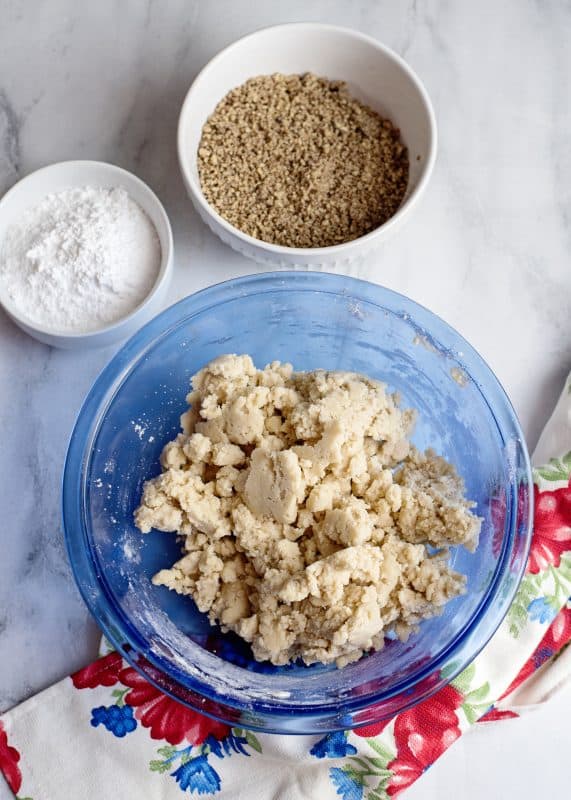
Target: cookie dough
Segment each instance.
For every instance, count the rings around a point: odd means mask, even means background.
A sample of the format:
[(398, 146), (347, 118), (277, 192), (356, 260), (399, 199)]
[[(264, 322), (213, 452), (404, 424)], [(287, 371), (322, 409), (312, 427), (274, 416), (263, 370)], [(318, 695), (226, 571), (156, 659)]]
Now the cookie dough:
[(465, 499), (463, 483), (453, 466), (430, 450), (420, 454), (409, 442), (416, 413), (399, 408), (398, 396), (389, 394), (382, 383), (359, 374), (343, 372), (294, 372), (290, 364), (274, 362), (259, 371), (248, 355), (223, 355), (193, 376), (188, 411), (181, 417), (182, 433), (164, 447), (161, 458), (162, 474), (146, 483), (134, 522), (144, 534), (155, 528), (181, 536), (184, 557), (155, 575), (152, 582), (193, 598), (200, 611), (208, 614), (211, 623), (235, 632), (251, 644), (255, 658), (282, 665), (301, 657), (306, 664), (336, 662), (339, 667), (358, 658), (367, 650), (380, 648), (389, 630), (405, 639), (421, 620), (440, 613), (445, 603), (465, 590), (465, 577), (448, 567), (448, 545), (462, 545), (473, 551), (478, 543), (481, 521), (471, 510), (474, 504)]

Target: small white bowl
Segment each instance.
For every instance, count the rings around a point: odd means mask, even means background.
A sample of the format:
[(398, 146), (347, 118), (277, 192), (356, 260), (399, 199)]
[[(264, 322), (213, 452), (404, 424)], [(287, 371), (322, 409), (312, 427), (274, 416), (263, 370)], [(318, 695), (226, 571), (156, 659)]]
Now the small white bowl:
[(0, 303), (6, 312), (22, 330), (42, 342), (60, 348), (74, 349), (106, 346), (128, 337), (161, 310), (172, 271), (173, 257), (173, 242), (171, 226), (163, 206), (152, 190), (140, 179), (131, 173), (117, 166), (103, 162), (82, 160), (60, 162), (35, 171), (18, 182), (0, 199), (0, 246), (7, 228), (19, 220), (25, 211), (38, 204), (49, 193), (88, 185), (107, 188), (122, 187), (141, 207), (147, 214), (155, 227), (161, 245), (161, 263), (155, 283), (146, 298), (131, 312), (113, 324), (85, 333), (71, 333), (39, 324), (28, 318), (12, 303), (0, 284)]
[[(434, 113), (427, 93), (417, 76), (399, 56), (373, 38), (353, 30), (319, 23), (293, 23), (260, 30), (237, 41), (219, 53), (201, 71), (191, 86), (183, 103), (178, 126), (178, 151), (181, 170), (188, 193), (201, 218), (225, 243), (248, 257), (272, 267), (330, 269), (350, 267), (394, 232), (408, 216), (426, 187), (436, 158), (437, 133)], [(355, 240), (335, 246), (320, 248), (290, 248), (264, 242), (243, 233), (223, 218), (209, 205), (201, 191), (197, 163), (197, 153), (203, 125), (221, 99), (232, 89), (253, 77), (277, 72), (289, 74), (311, 72), (324, 77), (346, 81), (350, 92), (396, 124), (409, 151), (410, 169), (408, 188), (402, 205), (394, 216), (377, 229)]]

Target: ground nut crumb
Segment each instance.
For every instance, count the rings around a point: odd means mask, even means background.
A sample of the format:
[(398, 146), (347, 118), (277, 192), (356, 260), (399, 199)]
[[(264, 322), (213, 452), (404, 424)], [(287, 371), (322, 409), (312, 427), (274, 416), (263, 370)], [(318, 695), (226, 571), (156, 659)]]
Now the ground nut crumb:
[(204, 126), (198, 152), (198, 169), (203, 195), (220, 215), (242, 231), (261, 240), (291, 247), (325, 247), (352, 240), (377, 228), (396, 213), (406, 192), (409, 170), (408, 152), (401, 140), (399, 131), (391, 122), (351, 96), (342, 82), (328, 80), (309, 73), (304, 75), (277, 74), (255, 77), (229, 92), (219, 104)]
[(192, 378), (191, 409), (181, 420), (183, 432), (165, 446), (161, 459), (162, 474), (146, 483), (134, 520), (143, 533), (155, 529), (177, 533), (184, 538), (183, 558), (155, 575), (152, 582), (193, 598), (212, 623), (235, 632), (251, 644), (255, 658), (280, 665), (301, 657), (306, 663), (335, 661), (339, 667), (357, 659), (367, 650), (381, 647), (389, 630), (404, 638), (424, 619), (440, 613), (444, 604), (464, 591), (465, 577), (449, 568), (447, 546), (462, 545), (472, 550), (477, 546), (481, 522), (464, 496), (464, 486), (454, 467), (430, 450), (420, 453), (409, 444), (415, 412), (399, 408), (397, 396), (389, 394), (381, 382), (354, 373), (318, 371), (300, 374), (277, 361), (258, 371), (249, 356), (226, 355), (214, 360)]

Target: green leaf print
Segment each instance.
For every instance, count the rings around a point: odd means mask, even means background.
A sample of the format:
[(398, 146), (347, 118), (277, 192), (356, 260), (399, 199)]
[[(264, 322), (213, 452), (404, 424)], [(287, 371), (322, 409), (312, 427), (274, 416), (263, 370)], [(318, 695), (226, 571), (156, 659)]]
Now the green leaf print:
[(547, 465), (534, 469), (534, 474), (535, 474), (548, 481), (563, 481), (568, 479), (571, 472), (571, 451), (561, 457), (557, 458), (552, 458)]
[(171, 763), (169, 761), (151, 760), (149, 766), (151, 771), (162, 773), (166, 772), (171, 767)]
[(382, 761), (382, 768), (386, 768), (387, 764), (391, 762), (396, 757), (394, 753), (389, 750), (385, 745), (378, 740), (373, 738), (367, 738), (366, 740), (368, 745), (379, 755)]
[(389, 796), (385, 790), (384, 786), (379, 785), (376, 789), (369, 791), (366, 796), (368, 800), (389, 800)]
[(115, 705), (121, 707), (125, 705), (124, 700), (125, 695), (131, 690), (127, 688), (123, 690), (116, 689), (112, 693), (112, 697), (115, 698)]
[(351, 778), (357, 783), (362, 786), (365, 784), (365, 780), (364, 775), (361, 771), (358, 771), (349, 765), (342, 767), (342, 770)]
[[(393, 772), (385, 770), (381, 773), (358, 769), (351, 765), (348, 765), (341, 768), (352, 780), (357, 786), (361, 786), (365, 792), (365, 797), (369, 800), (386, 800), (387, 796), (386, 789), (392, 777)], [(368, 782), (372, 780), (373, 786)]]
[(172, 758), (176, 751), (176, 747), (168, 745), (170, 746), (164, 746), (159, 748), (157, 753), (167, 759)]
[(571, 583), (571, 552), (567, 551), (561, 557), (560, 565), (558, 569), (558, 572), (561, 578)]
[(458, 690), (461, 694), (465, 695), (469, 690), (475, 675), (476, 668), (474, 663), (472, 663), (452, 681), (452, 686)]
[(262, 753), (262, 748), (256, 736), (250, 731), (246, 731), (246, 734), (245, 734), (247, 742), (253, 749), (259, 753)]
[(392, 771), (380, 765), (384, 763), (381, 759), (365, 756), (362, 758), (354, 756), (349, 756), (350, 764), (342, 769), (350, 770), (362, 777), (363, 783), (369, 777), (374, 777), (379, 778), (383, 781), (388, 781), (392, 775)]
[(490, 690), (490, 685), (487, 680), (484, 684), (466, 693), (461, 707), (469, 724), (472, 725), (487, 711), (491, 704), (489, 696)]
[(461, 707), (465, 714), (467, 720), (470, 725), (474, 724), (476, 722), (480, 715), (476, 709), (472, 706), (464, 702)]
[(389, 800), (386, 789), (393, 775), (392, 771), (386, 768), (388, 764), (395, 759), (395, 753), (388, 747), (376, 738), (369, 738), (365, 741), (378, 756), (349, 756), (347, 764), (341, 768), (356, 784), (363, 787), (365, 800)]
[(367, 758), (368, 762), (375, 767), (380, 770), (386, 770), (387, 762), (382, 758), (368, 757)]
[(466, 695), (465, 700), (466, 701), (473, 705), (479, 704), (486, 700), (490, 690), (490, 686), (489, 682), (485, 682), (481, 687), (472, 691)]
[(566, 562), (562, 572), (561, 567), (561, 563), (559, 568), (555, 568), (553, 565), (549, 565), (548, 569), (545, 574), (549, 576), (552, 581), (553, 591), (549, 593), (546, 592), (546, 599), (556, 612), (564, 605), (569, 596), (570, 589), (567, 577), (565, 571), (568, 566)]
[(538, 576), (532, 575), (527, 575), (523, 578), (515, 598), (509, 610), (506, 618), (509, 625), (509, 631), (513, 638), (517, 639), (528, 621), (528, 607), (532, 600), (538, 596)]

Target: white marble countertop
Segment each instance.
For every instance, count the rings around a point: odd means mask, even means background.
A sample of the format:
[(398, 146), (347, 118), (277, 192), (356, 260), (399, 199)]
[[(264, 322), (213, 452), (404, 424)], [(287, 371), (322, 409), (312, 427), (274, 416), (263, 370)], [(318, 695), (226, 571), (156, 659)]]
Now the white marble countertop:
[[(219, 280), (259, 269), (215, 239), (194, 214), (179, 175), (175, 151), (176, 121), (183, 96), (200, 67), (221, 47), (256, 27), (284, 21), (319, 20), (351, 26), (374, 35), (403, 55), (422, 77), (434, 102), (440, 129), (439, 157), (431, 185), (409, 223), (370, 260), (360, 275), (401, 291), (431, 308), (460, 330), (489, 362), (511, 396), (532, 449), (571, 365), (571, 281), (568, 255), (571, 244), (571, 99), (567, 79), (571, 71), (571, 10), (568, 5), (527, 0), (432, 2), (290, 0), (286, 3), (239, 0), (82, 3), (69, 0), (0, 2), (0, 193), (29, 171), (53, 161), (77, 158), (107, 159), (136, 172), (156, 190), (170, 214), (175, 235), (176, 267), (169, 302)], [(52, 350), (23, 335), (0, 311), (0, 505), (2, 509), (0, 573), (0, 709), (6, 709), (89, 661), (96, 653), (98, 634), (74, 586), (64, 549), (59, 509), (60, 477), (68, 436), (83, 397), (113, 349), (82, 354)], [(411, 798), (531, 798), (563, 790), (569, 771), (563, 756), (571, 741), (563, 711), (571, 709), (571, 691), (556, 704), (519, 721), (484, 728), (463, 737), (406, 796)]]

